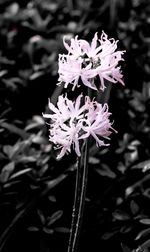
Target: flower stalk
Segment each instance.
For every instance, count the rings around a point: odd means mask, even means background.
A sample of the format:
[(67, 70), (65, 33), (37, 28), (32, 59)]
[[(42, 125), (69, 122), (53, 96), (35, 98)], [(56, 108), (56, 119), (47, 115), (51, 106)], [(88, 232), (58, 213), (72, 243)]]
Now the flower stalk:
[[(88, 178), (88, 164), (89, 144), (89, 139), (87, 138), (84, 142), (83, 147), (81, 152), (81, 156), (78, 160), (76, 179), (76, 184), (75, 193), (73, 210), (72, 217), (72, 223), (70, 233), (69, 243), (68, 248), (68, 252), (76, 252), (78, 247), (78, 244), (80, 236), (82, 224), (84, 210), (86, 195), (87, 184)], [(88, 87), (88, 94), (90, 98), (91, 96), (91, 91)], [(83, 159), (83, 173), (82, 170), (82, 157)], [(82, 176), (82, 180), (81, 178)]]
[(76, 232), (76, 228), (77, 218), (79, 210), (80, 197), (81, 181), (81, 157), (79, 158), (78, 156), (77, 161), (76, 179), (75, 192), (73, 208), (72, 215), (72, 219), (70, 233), (68, 248), (67, 252), (68, 251), (69, 252), (73, 251), (74, 243), (75, 245), (75, 240), (74, 240)]
[(76, 252), (77, 250), (79, 240), (80, 236), (82, 223), (84, 210), (85, 200), (86, 196), (86, 192), (88, 176), (88, 148), (88, 139), (86, 139), (82, 150), (82, 154), (84, 153), (83, 165), (82, 167), (82, 162), (83, 154), (79, 159), (78, 157), (77, 163), (76, 182), (75, 193), (73, 210), (72, 215), (72, 221), (70, 233), (68, 249), (67, 252)]
[(85, 142), (85, 149), (84, 160), (83, 173), (81, 189), (80, 199), (79, 210), (77, 216), (76, 228), (73, 241), (72, 249), (73, 250), (69, 252), (76, 252), (77, 250), (79, 240), (81, 231), (82, 224), (83, 218), (84, 208), (86, 196), (87, 183), (88, 179), (88, 156), (89, 149), (88, 145), (89, 139), (86, 139)]
[[(90, 44), (84, 39), (78, 39), (78, 36), (68, 41), (64, 38), (64, 45), (67, 51), (67, 54), (59, 54), (58, 67), (58, 72), (59, 76), (58, 81), (58, 85), (63, 85), (64, 89), (71, 85), (73, 91), (83, 85), (88, 88), (87, 91), (88, 95), (84, 96), (82, 93), (73, 101), (67, 98), (67, 91), (65, 95), (59, 95), (58, 100), (56, 105), (56, 99), (49, 100), (49, 107), (50, 113), (43, 114), (43, 117), (50, 120), (49, 127), (49, 139), (59, 151), (57, 158), (60, 159), (66, 154), (71, 153), (72, 149), (74, 150), (77, 156), (77, 163), (76, 180), (74, 201), (69, 241), (67, 252), (76, 252), (80, 236), (83, 217), (86, 194), (88, 175), (89, 140), (90, 136), (95, 140), (97, 147), (106, 146), (110, 145), (104, 141), (109, 139), (112, 131), (116, 132), (113, 128), (109, 118), (111, 114), (107, 103), (100, 104), (95, 98), (91, 99), (91, 94), (92, 90), (100, 91), (104, 91), (106, 87), (105, 82), (115, 83), (119, 82), (124, 85), (121, 69), (118, 62), (123, 61), (122, 56), (125, 52), (117, 50), (117, 42), (112, 38), (108, 39), (108, 37), (103, 31), (100, 38), (96, 32)], [(108, 98), (110, 89), (107, 89), (107, 96)], [(72, 1), (68, 1), (68, 3), (72, 3)]]

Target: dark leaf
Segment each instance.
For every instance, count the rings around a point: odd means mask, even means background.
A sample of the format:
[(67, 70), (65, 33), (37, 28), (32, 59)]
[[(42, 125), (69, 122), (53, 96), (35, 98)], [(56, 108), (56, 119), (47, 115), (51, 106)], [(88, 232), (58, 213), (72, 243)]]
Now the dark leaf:
[(132, 252), (125, 244), (121, 243), (121, 246), (123, 250), (123, 252)]
[(0, 78), (4, 76), (6, 74), (7, 74), (8, 71), (7, 70), (4, 70), (0, 71)]
[(32, 142), (38, 144), (46, 144), (47, 143), (47, 139), (41, 136), (38, 135), (33, 137)]
[(17, 172), (10, 176), (10, 179), (13, 179), (22, 175), (26, 174), (32, 170), (31, 168), (28, 168)]
[(140, 223), (147, 225), (150, 225), (150, 219), (146, 218), (144, 219), (140, 219)]
[(119, 230), (117, 229), (113, 230), (110, 232), (106, 232), (103, 236), (102, 234), (102, 239), (105, 240), (107, 240), (114, 236), (114, 235), (118, 234)]
[(38, 215), (40, 218), (40, 220), (43, 225), (45, 225), (46, 220), (44, 215), (40, 209), (37, 210)]
[(101, 161), (97, 158), (93, 157), (89, 157), (89, 163), (94, 165), (95, 164), (99, 164), (100, 162)]
[(56, 202), (56, 197), (52, 195), (51, 195), (47, 197), (49, 198), (48, 199), (52, 202)]
[(34, 80), (42, 76), (43, 74), (44, 76), (44, 71), (41, 71), (33, 73), (30, 77), (30, 80)]
[(3, 148), (4, 153), (10, 158), (12, 157), (13, 153), (13, 147), (9, 145), (5, 145)]
[(150, 228), (148, 228), (143, 230), (136, 236), (135, 240), (139, 240), (139, 239), (144, 237), (150, 233)]
[[(50, 165), (46, 164), (44, 166), (44, 163), (42, 167), (38, 172), (38, 176), (41, 177), (44, 175), (47, 170), (48, 170), (49, 166)], [(49, 161), (49, 156), (48, 159)], [(42, 163), (42, 162), (41, 161), (41, 163)]]
[(127, 226), (123, 226), (120, 230), (121, 233), (125, 234), (131, 231), (132, 230), (132, 226), (126, 225)]
[(50, 218), (47, 225), (50, 226), (51, 225), (59, 219), (60, 219), (63, 213), (63, 212), (64, 211), (60, 210), (56, 212), (50, 217)]
[(4, 151), (8, 156), (10, 159), (16, 160), (17, 157), (18, 159), (18, 157), (20, 153), (20, 152), (24, 152), (27, 147), (29, 146), (30, 142), (31, 141), (25, 140), (27, 141), (18, 142), (13, 146), (11, 146), (7, 145), (9, 146), (4, 146)]
[(110, 178), (115, 178), (116, 176), (116, 174), (110, 169), (108, 165), (104, 164), (103, 163), (99, 169), (96, 168), (97, 173), (103, 176), (106, 176)]
[(21, 163), (19, 162), (24, 163), (32, 163), (37, 161), (37, 158), (32, 156), (20, 156), (17, 158), (17, 162), (18, 162)]
[(62, 233), (69, 233), (70, 232), (69, 228), (63, 227), (56, 227), (54, 230), (54, 231)]
[(23, 130), (19, 128), (12, 124), (9, 124), (4, 122), (1, 124), (1, 128), (2, 127), (6, 129), (11, 133), (13, 133), (20, 136), (24, 139), (26, 139), (28, 136), (28, 134)]
[(36, 232), (39, 231), (39, 228), (34, 226), (30, 226), (32, 227), (28, 227), (28, 231)]
[(67, 174), (63, 174), (61, 175), (57, 178), (48, 182), (46, 182), (47, 188), (47, 190), (49, 190), (53, 188), (61, 182), (67, 177)]
[(133, 215), (137, 214), (139, 210), (139, 206), (137, 204), (133, 199), (130, 204), (131, 211), (133, 214)]
[(7, 181), (10, 176), (10, 175), (14, 170), (15, 166), (14, 162), (10, 162), (10, 163), (4, 166), (1, 172), (0, 177), (0, 181), (4, 183), (5, 182)]
[(144, 172), (150, 169), (150, 159), (147, 160), (142, 162), (141, 162), (133, 166), (132, 165), (132, 169), (142, 169), (143, 173)]
[(45, 228), (44, 226), (43, 231), (48, 234), (51, 234), (55, 231), (52, 229), (50, 229), (46, 227)]
[[(140, 247), (142, 250), (145, 250), (150, 247), (150, 239), (148, 239), (148, 240), (144, 242), (144, 243), (140, 245)], [(143, 251), (143, 252), (144, 252), (145, 251)]]
[(125, 221), (130, 219), (130, 216), (126, 213), (120, 210), (117, 210), (113, 213), (112, 214), (113, 216), (116, 220)]

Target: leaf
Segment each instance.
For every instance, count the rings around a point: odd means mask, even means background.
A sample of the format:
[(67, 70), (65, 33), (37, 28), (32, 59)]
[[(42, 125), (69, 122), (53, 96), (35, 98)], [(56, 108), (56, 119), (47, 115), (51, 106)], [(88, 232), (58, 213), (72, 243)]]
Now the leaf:
[(42, 117), (38, 116), (33, 116), (33, 120), (28, 124), (30, 125), (27, 125), (25, 129), (26, 131), (36, 128), (40, 126), (44, 126), (45, 124), (45, 122)]
[(125, 221), (130, 219), (130, 216), (126, 213), (122, 211), (118, 210), (117, 210), (113, 213), (112, 214), (113, 216), (116, 220)]
[(44, 76), (44, 71), (37, 71), (39, 72), (34, 72), (30, 77), (29, 79), (32, 80), (34, 80), (42, 76), (43, 74)]
[(55, 212), (50, 218), (47, 225), (50, 226), (51, 225), (59, 219), (60, 219), (63, 214), (63, 211), (61, 210), (59, 210)]
[(148, 228), (143, 230), (136, 236), (135, 240), (139, 240), (139, 239), (144, 237), (150, 233), (150, 228)]
[(21, 163), (19, 162), (24, 163), (31, 163), (32, 161), (32, 163), (37, 161), (37, 158), (32, 156), (20, 156), (17, 160), (17, 162)]
[(46, 182), (47, 188), (46, 190), (49, 190), (53, 188), (61, 182), (67, 177), (67, 174), (63, 174), (61, 175), (55, 179), (52, 180), (48, 182)]
[(30, 226), (29, 228), (28, 226), (28, 231), (35, 232), (39, 231), (39, 228), (34, 226)]
[(1, 127), (6, 129), (11, 133), (13, 133), (22, 137), (23, 139), (27, 139), (28, 138), (28, 134), (23, 130), (12, 124), (9, 124), (5, 122), (4, 121), (1, 125)]
[(0, 160), (7, 160), (7, 158), (4, 154), (0, 152)]
[(55, 231), (52, 229), (50, 229), (46, 227), (45, 228), (44, 226), (43, 231), (48, 234), (51, 234)]
[(12, 157), (13, 151), (13, 147), (9, 145), (5, 145), (3, 148), (3, 152), (10, 158)]
[(101, 161), (97, 158), (93, 157), (89, 157), (89, 163), (92, 164), (99, 164), (100, 162)]
[(33, 115), (33, 120), (40, 125), (45, 125), (45, 121), (44, 121), (43, 117), (36, 115), (34, 117)]
[(0, 181), (4, 183), (5, 182), (7, 181), (10, 175), (13, 171), (15, 167), (15, 166), (14, 162), (10, 162), (10, 163), (4, 166), (1, 172), (0, 177)]
[(150, 159), (147, 160), (142, 162), (141, 162), (133, 166), (132, 165), (132, 169), (142, 169), (143, 172), (145, 172), (150, 169)]
[(0, 73), (0, 78), (4, 76), (6, 74), (7, 74), (8, 71), (6, 70), (1, 70)]
[(41, 223), (44, 225), (45, 225), (46, 219), (45, 221), (45, 216), (44, 215), (40, 209), (37, 210), (38, 215), (40, 218)]
[(146, 218), (142, 219), (140, 219), (139, 222), (146, 225), (150, 225), (150, 219)]
[(52, 202), (56, 202), (56, 200), (55, 196), (51, 195), (47, 197), (49, 198), (48, 199)]
[(98, 169), (96, 168), (97, 173), (103, 176), (106, 176), (110, 178), (115, 178), (116, 176), (116, 174), (110, 169), (108, 165), (104, 164), (102, 164), (100, 169)]
[(121, 243), (121, 246), (123, 250), (123, 252), (132, 252), (125, 244)]
[(16, 157), (17, 159), (18, 157), (20, 153), (20, 152), (24, 152), (27, 147), (29, 146), (30, 142), (29, 140), (25, 140), (25, 141), (18, 142), (13, 146), (7, 146), (4, 148), (5, 154), (6, 152), (8, 156), (11, 160), (12, 159), (16, 161)]
[(34, 123), (31, 123), (27, 126), (25, 128), (26, 131), (28, 131), (35, 128), (39, 127), (39, 124), (36, 122), (32, 122)]
[[(147, 241), (140, 245), (141, 250), (145, 250), (146, 249), (150, 247), (150, 239), (147, 240)], [(143, 252), (144, 252), (145, 251), (143, 251)]]
[(16, 91), (17, 89), (17, 87), (15, 83), (10, 79), (2, 79), (3, 83), (5, 83), (6, 87), (7, 88), (8, 88), (12, 91)]
[(114, 236), (116, 234), (118, 234), (119, 230), (117, 229), (113, 230), (110, 232), (106, 232), (103, 236), (102, 234), (102, 239), (105, 240), (107, 240)]
[(39, 135), (35, 136), (34, 136), (32, 140), (33, 143), (40, 144), (46, 144), (47, 143), (47, 139), (41, 136), (37, 136)]
[[(43, 165), (42, 167), (38, 172), (38, 176), (41, 177), (42, 177), (49, 168), (49, 165), (47, 164)], [(41, 161), (40, 165), (42, 163)], [(49, 160), (49, 157), (48, 158)]]
[(129, 101), (129, 105), (134, 111), (142, 113), (145, 111), (145, 106), (142, 102), (141, 100), (140, 102), (140, 97), (137, 97), (133, 98), (133, 99)]
[(120, 229), (121, 234), (122, 233), (125, 234), (131, 231), (132, 230), (132, 226), (128, 226), (130, 225), (126, 226), (128, 225), (124, 226)]
[(133, 215), (137, 214), (139, 210), (139, 207), (133, 199), (130, 204), (130, 208)]
[(56, 232), (65, 233), (69, 233), (70, 232), (69, 228), (63, 227), (57, 227), (54, 229)]
[[(49, 156), (42, 157), (42, 159), (40, 161), (40, 165), (43, 166), (47, 164), (50, 158), (50, 154)], [(43, 169), (46, 170), (47, 170), (47, 168)]]
[(25, 169), (15, 173), (11, 176), (9, 177), (12, 179), (13, 179), (20, 176), (25, 174), (31, 171), (33, 169), (30, 168), (26, 168), (28, 169)]
[[(61, 174), (58, 178), (48, 182), (47, 184), (46, 182), (47, 188), (40, 193), (40, 195), (36, 195), (38, 196), (31, 201), (32, 200), (30, 200), (23, 209), (20, 210), (8, 225), (3, 232), (0, 237), (0, 251), (2, 251), (6, 243), (12, 234), (14, 234), (14, 230), (16, 227), (18, 222), (31, 210), (32, 210), (35, 205), (39, 199), (40, 198), (48, 194), (51, 189), (57, 185), (67, 177), (69, 176), (66, 174)], [(70, 170), (69, 168), (68, 170)]]

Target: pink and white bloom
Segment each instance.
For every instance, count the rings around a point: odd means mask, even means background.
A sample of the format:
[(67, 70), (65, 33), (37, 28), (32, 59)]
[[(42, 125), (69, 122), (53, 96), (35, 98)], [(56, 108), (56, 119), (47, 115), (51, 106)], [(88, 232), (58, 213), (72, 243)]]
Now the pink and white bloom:
[(82, 128), (85, 133), (79, 138), (82, 139), (89, 137), (91, 135), (96, 141), (97, 146), (109, 145), (110, 144), (105, 144), (103, 140), (101, 139), (110, 139), (109, 137), (112, 132), (112, 130), (116, 132), (111, 126), (112, 124), (109, 119), (109, 117), (111, 114), (108, 110), (108, 104), (104, 104), (103, 106), (97, 102), (93, 100), (92, 103), (89, 97), (86, 97), (86, 99), (89, 104), (89, 108), (86, 114), (86, 119), (82, 120), (84, 121)]
[(68, 52), (68, 54), (59, 54), (59, 64), (58, 62), (59, 67), (58, 71), (59, 75), (59, 84), (64, 83), (64, 87), (67, 88), (69, 84), (73, 85), (73, 90), (79, 86), (79, 78), (81, 79), (81, 83), (93, 89), (97, 90), (97, 87), (93, 84), (95, 76), (99, 76), (100, 81), (99, 85), (99, 89), (104, 90), (105, 86), (105, 80), (114, 83), (119, 82), (124, 86), (123, 77), (119, 66), (119, 62), (123, 60), (122, 56), (124, 52), (117, 50), (117, 42), (113, 38), (108, 40), (108, 37), (103, 31), (100, 40), (96, 32), (94, 36), (91, 43), (89, 43), (85, 40), (78, 39), (77, 35), (74, 40), (73, 37), (70, 41), (70, 45), (64, 40), (64, 45)]
[(49, 108), (51, 112), (42, 116), (45, 118), (50, 119), (50, 127), (49, 132), (50, 130), (49, 140), (55, 144), (56, 148), (60, 149), (60, 152), (57, 158), (61, 158), (67, 153), (71, 153), (72, 146), (75, 151), (78, 157), (81, 155), (80, 148), (81, 142), (85, 139), (91, 136), (96, 140), (97, 146), (102, 146), (109, 145), (104, 142), (104, 139), (109, 139), (110, 133), (111, 135), (113, 128), (110, 126), (112, 125), (109, 119), (110, 114), (108, 111), (108, 105), (106, 104), (103, 106), (94, 100), (91, 101), (87, 95), (84, 99), (80, 94), (74, 102), (70, 100), (65, 96), (61, 95), (58, 99), (57, 106), (56, 108), (49, 100)]
[(91, 69), (91, 63), (88, 64), (84, 67), (82, 67), (83, 61), (83, 59), (81, 58), (75, 60), (71, 58), (67, 55), (67, 56), (62, 55), (60, 56), (59, 57), (59, 67), (58, 74), (59, 72), (59, 77), (58, 81), (61, 83), (62, 82), (64, 82), (64, 87), (67, 88), (68, 84), (72, 84), (73, 86), (72, 90), (74, 90), (76, 86), (80, 86), (79, 83), (79, 77), (84, 85), (92, 88), (95, 89), (94, 85), (93, 88), (90, 81), (90, 80), (96, 76), (97, 74), (95, 70), (96, 69)]

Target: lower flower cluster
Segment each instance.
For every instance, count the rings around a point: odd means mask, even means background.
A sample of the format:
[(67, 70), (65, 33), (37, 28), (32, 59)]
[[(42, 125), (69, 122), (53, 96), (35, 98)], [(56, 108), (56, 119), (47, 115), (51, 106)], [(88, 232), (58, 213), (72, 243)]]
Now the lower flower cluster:
[(104, 142), (104, 139), (109, 139), (110, 134), (114, 130), (111, 123), (109, 118), (111, 114), (108, 110), (108, 105), (104, 104), (103, 106), (93, 99), (92, 101), (88, 96), (84, 97), (81, 93), (75, 101), (69, 100), (65, 94), (65, 96), (61, 95), (58, 99), (57, 106), (54, 106), (49, 99), (49, 104), (50, 114), (43, 114), (44, 117), (50, 120), (50, 130), (49, 128), (50, 133), (49, 140), (55, 144), (56, 148), (60, 149), (60, 154), (56, 157), (59, 159), (63, 157), (66, 153), (70, 153), (72, 146), (76, 153), (79, 157), (81, 155), (80, 144), (82, 140), (87, 138), (91, 136), (95, 139), (97, 146), (105, 146), (110, 144)]

